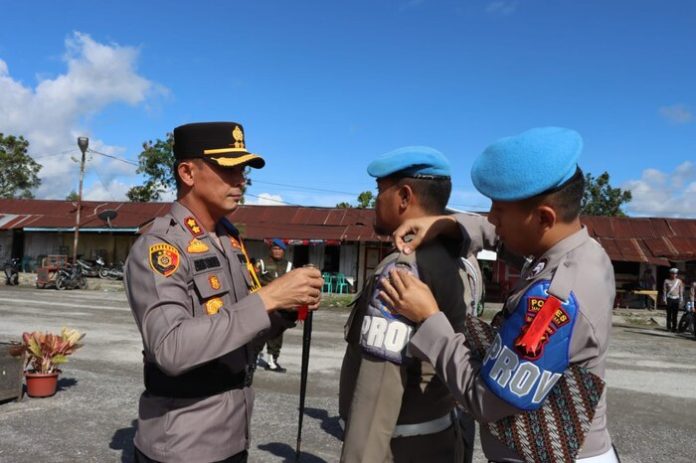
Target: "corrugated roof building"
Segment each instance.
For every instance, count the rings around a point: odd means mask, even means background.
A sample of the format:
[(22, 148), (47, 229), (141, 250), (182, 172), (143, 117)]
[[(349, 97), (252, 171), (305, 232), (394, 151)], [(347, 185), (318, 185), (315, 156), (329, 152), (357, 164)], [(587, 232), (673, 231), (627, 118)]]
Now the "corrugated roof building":
[[(242, 206), (229, 217), (242, 230), (253, 256), (263, 257), (268, 253), (264, 241), (279, 237), (292, 245), (288, 255), (299, 264), (310, 261), (332, 271), (344, 273), (352, 279), (353, 285), (359, 287), (389, 248), (388, 240), (375, 234), (373, 228), (374, 210), (289, 206)], [(589, 232), (605, 249), (617, 268), (617, 275), (638, 272), (650, 267), (660, 276), (658, 269), (677, 264), (688, 273), (696, 270), (696, 219), (589, 217), (581, 217)], [(75, 202), (55, 200), (14, 200), (0, 199), (0, 262), (5, 260), (11, 255), (26, 256), (25, 261), (47, 254), (71, 254), (76, 208)], [(138, 233), (156, 217), (165, 214), (171, 203), (143, 203), (83, 201), (81, 213), (81, 236), (78, 252), (89, 258), (103, 253), (109, 261), (123, 260)], [(100, 213), (108, 210), (116, 211), (116, 216), (108, 222), (100, 217)]]

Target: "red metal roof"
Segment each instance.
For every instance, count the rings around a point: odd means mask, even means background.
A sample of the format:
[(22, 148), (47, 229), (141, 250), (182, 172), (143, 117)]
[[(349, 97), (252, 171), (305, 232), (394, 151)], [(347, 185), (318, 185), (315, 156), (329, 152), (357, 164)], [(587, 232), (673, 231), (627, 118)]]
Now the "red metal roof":
[(666, 266), (670, 265), (670, 261), (677, 261), (696, 260), (696, 219), (605, 217), (596, 217), (584, 216), (580, 219), (587, 227), (589, 232), (605, 249), (612, 260), (616, 261), (643, 262)]
[[(61, 200), (30, 200), (0, 199), (0, 230), (32, 228), (71, 228), (75, 226), (76, 202)], [(136, 228), (158, 216), (164, 214), (169, 208), (171, 203), (146, 203), (82, 201), (80, 228), (107, 228), (108, 224), (98, 217), (99, 213), (109, 209), (117, 211), (117, 217), (111, 221), (112, 228)]]
[[(344, 209), (289, 206), (285, 207), (273, 206), (242, 206), (229, 217), (244, 230), (244, 236), (248, 239), (267, 239), (276, 237), (301, 240), (378, 241), (383, 240), (373, 232), (374, 211), (370, 209)], [(0, 199), (0, 230), (32, 228), (73, 228), (75, 223), (76, 204), (71, 201), (59, 200), (26, 200)], [(155, 217), (163, 215), (169, 210), (171, 203), (100, 202), (83, 201), (80, 228), (106, 228), (108, 225), (98, 217), (98, 213), (111, 209), (117, 211), (117, 217), (111, 222), (114, 228), (139, 228), (151, 222)]]
[[(374, 209), (346, 209), (291, 206), (243, 206), (230, 215), (230, 219), (242, 229), (247, 239), (268, 239), (276, 237), (291, 240), (383, 241), (387, 238), (377, 236), (373, 231)], [(587, 227), (589, 232), (606, 250), (612, 260), (669, 265), (669, 261), (696, 260), (696, 219), (596, 217), (584, 216), (580, 219)], [(32, 228), (70, 228), (74, 226), (76, 207), (72, 201), (44, 200), (14, 200), (0, 199), (0, 230)], [(106, 228), (107, 224), (98, 217), (99, 213), (109, 209), (117, 210), (118, 215), (112, 222), (113, 228), (139, 228), (167, 211), (172, 203), (144, 203), (83, 201), (81, 227)]]
[(243, 206), (230, 215), (230, 219), (237, 225), (244, 230), (244, 236), (248, 239), (267, 239), (275, 237), (292, 240), (307, 240), (312, 239), (350, 241), (380, 241), (387, 240), (375, 234), (373, 229), (374, 217), (374, 209), (346, 209), (288, 206), (284, 207), (272, 206)]

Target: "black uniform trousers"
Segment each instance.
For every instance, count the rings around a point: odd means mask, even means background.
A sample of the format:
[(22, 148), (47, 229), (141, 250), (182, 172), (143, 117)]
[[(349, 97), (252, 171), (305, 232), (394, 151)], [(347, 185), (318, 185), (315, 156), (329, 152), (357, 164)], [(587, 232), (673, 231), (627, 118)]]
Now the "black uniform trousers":
[[(247, 463), (248, 452), (245, 450), (222, 460), (213, 463)], [(152, 459), (151, 459), (144, 454), (136, 447), (134, 447), (134, 457), (135, 455), (134, 463), (161, 463), (157, 461)]]
[(676, 298), (667, 298), (667, 331), (677, 331), (677, 316), (679, 309), (680, 299)]

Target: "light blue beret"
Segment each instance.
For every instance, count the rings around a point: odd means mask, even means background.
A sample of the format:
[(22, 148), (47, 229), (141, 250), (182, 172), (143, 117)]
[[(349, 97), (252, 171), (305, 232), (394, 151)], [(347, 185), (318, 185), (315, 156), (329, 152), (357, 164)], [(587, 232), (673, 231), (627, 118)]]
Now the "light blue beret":
[(474, 185), (479, 192), (493, 200), (500, 201), (513, 201), (527, 199), (562, 185), (576, 173), (578, 160), (583, 144), (581, 136), (573, 130), (557, 127), (543, 127), (528, 130), (518, 135), (501, 139), (491, 145), (480, 155), (474, 161), (471, 172), (471, 177)]
[(386, 177), (398, 173), (404, 176), (416, 176), (420, 175), (439, 176), (450, 177), (450, 164), (447, 158), (440, 152), (432, 148), (425, 146), (406, 146), (389, 152), (380, 156), (368, 165), (367, 170), (368, 174), (373, 177), (380, 178)]
[(287, 246), (282, 240), (278, 238), (274, 238), (272, 241), (271, 246), (277, 246), (284, 250), (288, 249), (287, 248)]

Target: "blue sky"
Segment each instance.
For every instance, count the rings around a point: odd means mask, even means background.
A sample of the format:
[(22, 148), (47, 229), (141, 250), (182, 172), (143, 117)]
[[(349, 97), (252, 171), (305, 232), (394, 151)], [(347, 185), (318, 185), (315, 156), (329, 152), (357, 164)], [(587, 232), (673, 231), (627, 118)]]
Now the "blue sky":
[[(39, 197), (62, 197), (77, 186), (75, 135), (88, 134), (95, 150), (136, 161), (143, 140), (160, 138), (178, 124), (209, 120), (234, 120), (245, 124), (248, 146), (268, 159), (267, 167), (252, 174), (251, 202), (333, 206), (337, 201), (352, 201), (359, 191), (375, 188), (364, 170), (376, 155), (407, 144), (431, 145), (447, 154), (454, 168), (452, 207), (481, 210), (490, 204), (473, 189), (469, 175), (472, 159), (494, 140), (541, 124), (576, 128), (586, 139), (580, 166), (595, 174), (608, 170), (614, 185), (632, 189), (636, 198), (628, 210), (633, 215), (696, 216), (696, 3), (689, 1), (621, 1), (463, 0), (281, 1), (259, 0), (252, 2), (228, 1), (13, 2), (4, 6), (4, 22), (0, 32), (0, 132), (23, 134), (32, 142), (32, 152), (44, 166)], [(128, 187), (140, 181), (129, 164), (94, 155), (87, 166), (86, 198), (122, 200)]]

